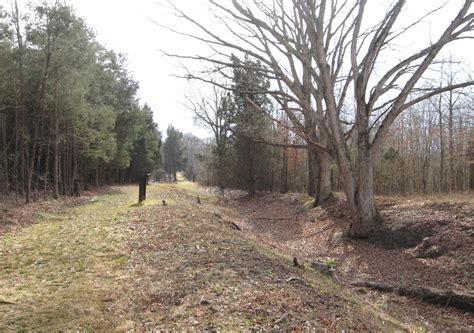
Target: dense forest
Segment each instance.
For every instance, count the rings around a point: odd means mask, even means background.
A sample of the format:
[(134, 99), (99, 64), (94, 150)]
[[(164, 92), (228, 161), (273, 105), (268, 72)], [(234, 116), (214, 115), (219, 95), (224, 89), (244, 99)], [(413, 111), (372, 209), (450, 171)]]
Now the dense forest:
[(0, 172), (1, 188), (4, 193), (14, 192), (17, 202), (21, 196), (28, 202), (36, 198), (38, 191), (52, 191), (53, 196), (77, 194), (80, 188), (108, 184), (130, 182), (159, 167), (161, 162), (160, 147), (161, 135), (153, 121), (153, 112), (146, 104), (142, 105), (137, 98), (138, 83), (134, 81), (127, 69), (125, 57), (103, 47), (83, 20), (75, 15), (72, 8), (59, 2), (49, 4), (45, 2), (39, 5), (30, 4), (27, 12), (22, 13), (15, 5), (11, 11), (0, 7), (1, 22), (0, 31), (0, 69), (1, 73), (0, 98), (1, 163)]

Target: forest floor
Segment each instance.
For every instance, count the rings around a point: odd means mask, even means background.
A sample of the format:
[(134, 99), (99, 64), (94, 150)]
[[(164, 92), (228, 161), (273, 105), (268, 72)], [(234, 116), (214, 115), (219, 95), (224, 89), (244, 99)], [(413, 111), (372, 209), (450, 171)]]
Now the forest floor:
[[(327, 262), (336, 267), (337, 276), (342, 284), (349, 286), (352, 281), (371, 281), (400, 286), (419, 286), (473, 293), (474, 289), (474, 198), (469, 195), (449, 195), (437, 197), (416, 196), (410, 197), (380, 197), (376, 200), (386, 227), (368, 240), (352, 240), (345, 235), (351, 223), (348, 208), (342, 196), (338, 194), (322, 207), (311, 208), (312, 199), (302, 194), (287, 194), (263, 193), (251, 198), (239, 191), (231, 191), (226, 195), (230, 198), (227, 205), (239, 212), (241, 219), (239, 226), (256, 240), (269, 245), (278, 251), (297, 258), (301, 262)], [(357, 288), (351, 288), (367, 302), (374, 304), (402, 321), (415, 322), (425, 325), (429, 330), (458, 329), (474, 330), (474, 315), (454, 308), (427, 304), (420, 301), (391, 294)]]
[[(0, 331), (128, 330), (188, 328), (203, 329), (222, 329), (327, 328), (331, 330), (413, 331), (474, 328), (473, 316), (458, 310), (426, 304), (393, 295), (346, 287), (344, 281), (348, 276), (377, 278), (385, 281), (398, 264), (399, 277), (392, 277), (396, 282), (417, 272), (421, 283), (439, 283), (443, 286), (468, 290), (472, 275), (457, 274), (459, 268), (470, 273), (464, 246), (447, 247), (443, 256), (428, 261), (413, 257), (408, 249), (387, 250), (381, 245), (347, 240), (341, 235), (348, 222), (341, 203), (336, 200), (326, 208), (308, 209), (308, 199), (300, 195), (278, 195), (266, 194), (250, 199), (237, 193), (222, 198), (212, 191), (182, 180), (176, 184), (153, 184), (148, 189), (148, 198), (144, 205), (136, 205), (137, 187), (113, 187), (106, 193), (53, 203), (43, 202), (21, 208), (5, 206), (0, 219), (0, 290)], [(423, 220), (423, 208), (439, 212), (439, 220), (457, 221), (466, 228), (465, 233), (472, 231), (472, 205), (464, 204), (455, 212), (456, 218), (430, 204), (411, 209)], [(343, 283), (338, 283), (314, 270), (307, 264), (304, 268), (292, 266), (295, 255), (303, 263), (318, 258), (335, 262)], [(383, 213), (401, 217), (410, 212), (402, 199), (382, 199)], [(430, 279), (424, 274), (453, 270), (457, 273), (450, 280), (448, 274)], [(417, 262), (425, 271), (412, 271), (410, 257)], [(382, 266), (388, 274), (376, 270)], [(198, 194), (202, 204), (196, 203)]]

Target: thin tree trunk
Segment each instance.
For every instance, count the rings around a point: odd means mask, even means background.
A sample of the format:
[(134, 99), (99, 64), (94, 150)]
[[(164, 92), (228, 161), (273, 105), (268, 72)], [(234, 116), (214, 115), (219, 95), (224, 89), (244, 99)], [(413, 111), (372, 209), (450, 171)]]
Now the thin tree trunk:
[(37, 159), (36, 163), (38, 171), (36, 174), (34, 185), (33, 196), (33, 200), (36, 201), (37, 201), (38, 197), (38, 186), (40, 182), (40, 171), (41, 161), (43, 150), (43, 145), (40, 145), (37, 157)]
[(469, 170), (470, 174), (469, 178), (470, 190), (474, 192), (474, 128), (472, 127), (471, 127), (469, 135), (469, 148), (468, 146)]
[(443, 192), (445, 188), (445, 180), (444, 176), (445, 168), (444, 166), (445, 162), (444, 139), (442, 115), (442, 95), (439, 96), (438, 107), (439, 134), (440, 154), (440, 160), (439, 181), (439, 192)]
[(280, 192), (283, 193), (287, 193), (288, 191), (288, 159), (287, 148), (283, 148), (282, 159), (281, 181), (281, 185)]
[(249, 148), (249, 153), (248, 174), (247, 176), (248, 180), (248, 192), (251, 196), (256, 194), (256, 163), (255, 158), (254, 160), (255, 154), (254, 149), (252, 149), (254, 146), (256, 144), (247, 139), (245, 139)]
[[(18, 197), (20, 192), (19, 175), (19, 155), (21, 151), (23, 161), (23, 156), (22, 145), (20, 141), (20, 136), (23, 142), (23, 136), (20, 135), (24, 122), (19, 123), (23, 118), (23, 89), (24, 85), (23, 66), (23, 52), (24, 52), (22, 35), (21, 32), (20, 17), (17, 0), (15, 0), (15, 5), (13, 18), (15, 27), (15, 31), (18, 49), (18, 73), (20, 78), (20, 82), (18, 90), (16, 94), (15, 117), (15, 140), (14, 165), (13, 167), (14, 175), (15, 201), (18, 205)], [(21, 170), (23, 173), (23, 163), (21, 165)]]
[(68, 187), (69, 187), (68, 191), (68, 195), (72, 196), (74, 191), (73, 190), (74, 173), (73, 160), (73, 156), (74, 152), (73, 150), (74, 148), (72, 143), (71, 141), (68, 145), (69, 147), (68, 162), (67, 166), (68, 172)]
[(95, 170), (95, 185), (97, 189), (99, 186), (99, 168), (97, 165), (97, 168)]
[(46, 151), (46, 156), (44, 172), (43, 190), (46, 191), (48, 190), (48, 186), (49, 182), (48, 183), (49, 175), (49, 166), (51, 150), (50, 144), (47, 144)]
[[(19, 127), (18, 110), (16, 106), (15, 109), (15, 135), (14, 154), (13, 173), (13, 177), (15, 196), (15, 201), (17, 205), (18, 203), (19, 187), (18, 175), (19, 165), (18, 161), (19, 157)], [(18, 107), (18, 102), (17, 105)]]
[(9, 179), (9, 171), (8, 156), (9, 152), (7, 139), (6, 126), (6, 120), (5, 118), (5, 122), (2, 127), (2, 131), (3, 151), (3, 155), (4, 175), (4, 192), (7, 196), (9, 193), (9, 186), (10, 188)]
[(72, 166), (73, 170), (72, 174), (73, 188), (73, 195), (77, 196), (76, 185), (80, 183), (80, 178), (78, 172), (79, 168), (78, 167), (78, 155), (75, 135), (73, 133), (73, 144), (72, 142), (73, 147), (72, 148), (73, 152), (72, 156), (73, 160), (73, 164)]
[(59, 196), (59, 178), (60, 180), (59, 174), (60, 170), (59, 165), (60, 161), (59, 154), (59, 130), (58, 111), (56, 105), (54, 113), (54, 136), (53, 134), (54, 139), (53, 148), (53, 198), (58, 200)]
[(224, 189), (224, 170), (225, 172), (224, 164), (224, 158), (222, 148), (221, 148), (218, 143), (218, 148), (217, 146), (218, 152), (218, 157), (217, 180), (219, 189), (222, 190)]
[(449, 165), (449, 180), (448, 189), (451, 193), (454, 189), (455, 180), (454, 163), (454, 145), (453, 122), (453, 112), (454, 106), (453, 95), (453, 91), (449, 91), (449, 107), (448, 112), (449, 110), (448, 119), (448, 137), (449, 143), (448, 141)]

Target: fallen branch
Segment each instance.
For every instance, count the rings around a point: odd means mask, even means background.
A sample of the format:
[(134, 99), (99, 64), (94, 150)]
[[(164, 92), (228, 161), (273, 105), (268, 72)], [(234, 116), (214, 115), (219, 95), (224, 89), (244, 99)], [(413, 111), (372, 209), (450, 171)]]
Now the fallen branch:
[(451, 290), (444, 290), (419, 286), (402, 286), (394, 285), (371, 281), (356, 281), (351, 283), (351, 285), (359, 287), (364, 287), (385, 292), (393, 292), (399, 295), (408, 297), (421, 299), (422, 301), (430, 303), (454, 307), (460, 309), (474, 312), (474, 295), (469, 293), (460, 292)]
[(306, 284), (305, 280), (298, 277), (297, 277), (292, 276), (290, 277), (285, 281), (288, 283), (294, 282), (299, 283), (305, 285), (306, 285)]
[(234, 230), (242, 231), (241, 227), (234, 222), (230, 221), (228, 221), (228, 222)]
[(220, 223), (222, 223), (226, 224), (232, 228), (233, 229), (238, 231), (242, 231), (242, 229), (239, 225), (232, 221), (225, 219), (218, 213), (214, 213), (214, 215), (218, 218)]
[(251, 219), (260, 220), (272, 220), (276, 221), (285, 220), (290, 220), (294, 218), (294, 217), (277, 218), (260, 217), (251, 217)]

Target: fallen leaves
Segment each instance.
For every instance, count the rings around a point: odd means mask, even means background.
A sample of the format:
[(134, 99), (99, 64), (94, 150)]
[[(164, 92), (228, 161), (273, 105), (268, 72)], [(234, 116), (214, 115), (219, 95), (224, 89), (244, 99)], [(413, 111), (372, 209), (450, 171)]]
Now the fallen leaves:
[[(346, 206), (342, 197), (338, 195), (329, 203), (311, 210), (301, 210), (308, 198), (302, 194), (283, 195), (272, 193), (258, 196), (252, 199), (244, 196), (239, 197), (227, 204), (240, 213), (235, 218), (243, 221), (242, 227), (247, 232), (249, 237), (268, 244), (283, 252), (309, 263), (328, 256), (337, 262), (338, 275), (343, 280), (353, 280), (357, 278), (373, 279), (396, 284), (410, 284), (414, 283), (428, 286), (465, 291), (471, 290), (474, 279), (474, 243), (471, 238), (474, 231), (474, 209), (471, 204), (460, 202), (419, 202), (423, 199), (407, 201), (402, 199), (384, 198), (378, 204), (388, 226), (404, 237), (403, 227), (413, 234), (420, 230), (431, 236), (429, 250), (440, 249), (437, 259), (416, 258), (416, 249), (405, 248), (387, 249), (383, 244), (351, 240), (344, 236), (344, 232), (349, 228), (350, 221)], [(406, 320), (407, 311), (412, 313), (431, 311), (438, 311), (437, 315), (428, 317), (428, 321), (432, 328), (474, 328), (473, 318), (467, 320), (463, 313), (450, 311), (446, 315), (444, 309), (410, 303), (413, 307), (392, 307), (393, 311)], [(421, 236), (414, 244), (420, 244), (425, 236)], [(280, 220), (282, 216), (291, 218)], [(453, 327), (452, 321), (457, 322)]]

